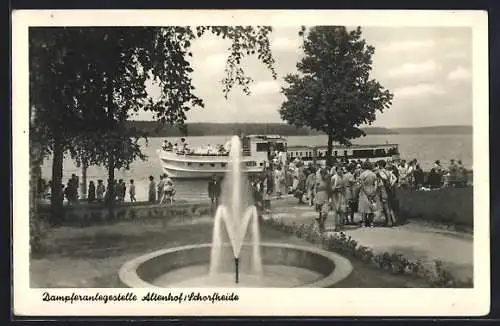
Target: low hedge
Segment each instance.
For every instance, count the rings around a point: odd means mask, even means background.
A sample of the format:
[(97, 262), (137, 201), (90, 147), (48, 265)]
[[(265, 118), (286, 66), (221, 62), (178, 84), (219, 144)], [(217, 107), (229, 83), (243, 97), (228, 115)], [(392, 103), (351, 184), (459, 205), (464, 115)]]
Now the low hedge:
[[(171, 219), (189, 217), (198, 217), (210, 214), (211, 210), (210, 205), (206, 203), (200, 203), (196, 204), (190, 203), (175, 203), (173, 204), (151, 205), (138, 204), (120, 205), (111, 206), (103, 205), (77, 205), (64, 207), (64, 218), (58, 226), (66, 225), (77, 226), (83, 226), (105, 224), (112, 222), (147, 219), (164, 218)], [(50, 217), (51, 211), (46, 207), (41, 207), (38, 212), (38, 220), (45, 225), (51, 225)]]
[(263, 224), (278, 230), (315, 244), (321, 244), (324, 249), (336, 252), (352, 258), (358, 259), (366, 263), (394, 274), (405, 274), (421, 278), (428, 282), (430, 286), (435, 287), (458, 288), (468, 288), (473, 287), (473, 283), (472, 279), (462, 280), (457, 279), (448, 271), (443, 266), (443, 262), (438, 260), (434, 261), (432, 268), (426, 267), (421, 260), (411, 261), (400, 254), (386, 252), (375, 254), (371, 248), (360, 245), (352, 238), (346, 236), (343, 232), (331, 234), (320, 234), (314, 224), (304, 224), (286, 223), (278, 219), (272, 218), (262, 221)]
[(423, 220), (431, 222), (458, 226), (473, 229), (473, 187), (467, 187), (465, 188), (445, 188), (437, 190), (427, 191), (420, 191), (399, 189), (398, 195), (400, 210), (400, 216), (405, 219)]

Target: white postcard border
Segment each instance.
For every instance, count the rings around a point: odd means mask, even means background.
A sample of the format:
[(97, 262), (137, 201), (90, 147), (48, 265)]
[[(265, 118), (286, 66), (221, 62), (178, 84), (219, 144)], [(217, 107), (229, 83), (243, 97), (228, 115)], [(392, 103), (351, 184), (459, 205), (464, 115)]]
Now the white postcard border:
[[(487, 12), (478, 11), (352, 11), (272, 10), (262, 11), (240, 10), (51, 10), (23, 10), (14, 12), (12, 16), (12, 51), (13, 172), (13, 312), (18, 315), (45, 316), (88, 316), (92, 315), (107, 316), (127, 315), (156, 316), (191, 315), (273, 315), (308, 316), (394, 316), (467, 316), (488, 314), (490, 306), (489, 160), (488, 45)], [(134, 292), (139, 298), (149, 290), (140, 289), (29, 289), (29, 207), (28, 203), (29, 181), (29, 128), (28, 26), (115, 26), (216, 25), (258, 25), (287, 26), (305, 25), (388, 26), (454, 26), (471, 27), (473, 31), (473, 115), (474, 231), (474, 289), (227, 289), (185, 289), (156, 291), (164, 294), (196, 291), (206, 294), (217, 292), (221, 294), (235, 292), (240, 298), (238, 302), (206, 303), (162, 303), (138, 302), (100, 303), (85, 302), (70, 304), (42, 302), (42, 295), (45, 291), (55, 295), (69, 295), (73, 293), (93, 295), (97, 292), (104, 294)]]

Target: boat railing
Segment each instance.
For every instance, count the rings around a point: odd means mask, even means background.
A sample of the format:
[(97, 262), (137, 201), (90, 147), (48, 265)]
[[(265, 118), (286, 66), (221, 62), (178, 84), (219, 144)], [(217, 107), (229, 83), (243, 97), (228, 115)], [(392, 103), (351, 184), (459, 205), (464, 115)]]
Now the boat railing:
[[(164, 151), (174, 153), (177, 155), (188, 156), (193, 156), (214, 157), (224, 157), (229, 156), (229, 152), (215, 153), (198, 152), (194, 151), (184, 152), (186, 151), (174, 151), (170, 149), (169, 150), (165, 149), (163, 149)], [(246, 150), (244, 149), (242, 153), (242, 155), (246, 157), (251, 156), (251, 152), (250, 150)]]

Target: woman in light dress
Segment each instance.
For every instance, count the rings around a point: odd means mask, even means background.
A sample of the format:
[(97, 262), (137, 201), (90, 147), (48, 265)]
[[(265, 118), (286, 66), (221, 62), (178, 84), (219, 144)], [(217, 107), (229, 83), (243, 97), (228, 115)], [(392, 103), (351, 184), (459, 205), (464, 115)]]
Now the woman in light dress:
[(358, 210), (362, 217), (362, 227), (368, 226), (373, 227), (374, 216), (380, 206), (379, 202), (378, 189), (378, 178), (376, 174), (371, 170), (371, 162), (365, 162), (361, 165), (363, 170), (360, 175), (359, 180), (360, 190), (359, 195)]
[(335, 231), (339, 227), (337, 226), (346, 224), (347, 212), (346, 187), (346, 182), (342, 168), (339, 166), (335, 168), (335, 171), (331, 179), (332, 192), (331, 201), (332, 210), (334, 214)]
[(358, 208), (357, 191), (356, 193), (357, 188), (356, 184), (357, 182), (354, 175), (354, 165), (349, 165), (344, 174), (345, 192), (345, 196), (347, 204), (346, 224), (355, 225), (354, 218), (354, 214), (358, 212), (357, 206)]
[(306, 179), (306, 186), (305, 184), (307, 195), (307, 199), (310, 206), (314, 206), (314, 196), (315, 194), (314, 190), (316, 179), (316, 171), (314, 167), (310, 165), (309, 169), (309, 173)]
[(391, 227), (396, 224), (396, 217), (393, 209), (394, 195), (394, 186), (396, 182), (396, 178), (391, 172), (386, 169), (386, 163), (383, 159), (377, 163), (378, 168), (376, 173), (378, 178), (378, 190), (380, 202), (380, 208), (385, 218), (385, 226)]
[(321, 176), (316, 180), (315, 187), (315, 207), (318, 214), (316, 221), (320, 232), (323, 232), (325, 228), (324, 227), (327, 216), (330, 209), (329, 199), (330, 197), (330, 180), (329, 175), (326, 169), (321, 169), (319, 175)]
[(281, 199), (283, 194), (286, 194), (286, 181), (284, 172), (280, 164), (278, 166), (274, 173), (274, 184), (276, 188), (275, 190), (276, 190), (277, 199)]

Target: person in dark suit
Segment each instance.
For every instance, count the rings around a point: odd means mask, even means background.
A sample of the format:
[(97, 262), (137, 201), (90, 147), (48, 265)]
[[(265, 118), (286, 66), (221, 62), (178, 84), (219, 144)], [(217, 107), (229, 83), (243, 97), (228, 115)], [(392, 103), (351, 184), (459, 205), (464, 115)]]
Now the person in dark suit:
[(217, 208), (219, 205), (219, 201), (221, 193), (221, 188), (220, 181), (214, 173), (208, 183), (208, 194), (211, 201), (211, 210), (213, 214)]

